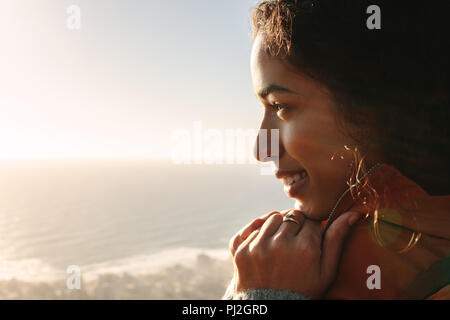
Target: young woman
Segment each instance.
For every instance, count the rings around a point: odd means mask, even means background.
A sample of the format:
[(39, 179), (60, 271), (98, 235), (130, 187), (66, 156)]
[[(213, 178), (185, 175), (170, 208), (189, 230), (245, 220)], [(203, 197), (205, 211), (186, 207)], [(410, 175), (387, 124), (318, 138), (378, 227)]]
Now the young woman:
[(223, 299), (450, 299), (450, 221), (449, 74), (449, 35), (445, 33), (445, 10), (424, 2), (419, 6), (412, 2), (400, 7), (398, 2), (377, 1), (382, 29), (370, 29), (367, 21), (371, 15), (366, 11), (370, 4), (363, 1), (327, 1), (265, 0), (252, 11), (253, 33), (251, 71), (255, 93), (265, 109), (260, 129), (279, 129), (279, 153), (273, 155), (270, 144), (265, 150), (255, 150), (259, 161), (275, 161), (277, 168), (275, 177), (282, 180), (286, 194), (296, 200), (296, 208), (285, 212), (272, 212), (253, 221), (230, 239), (230, 249), (234, 259), (235, 274)]

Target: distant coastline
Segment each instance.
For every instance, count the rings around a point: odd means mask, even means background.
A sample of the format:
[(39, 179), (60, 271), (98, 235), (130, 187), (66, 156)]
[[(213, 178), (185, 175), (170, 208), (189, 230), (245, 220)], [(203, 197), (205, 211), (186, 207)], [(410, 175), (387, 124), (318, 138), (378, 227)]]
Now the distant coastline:
[[(82, 267), (83, 278), (81, 288), (72, 290), (67, 289), (65, 277), (49, 281), (35, 281), (15, 279), (0, 280), (0, 299), (151, 299), (220, 299), (231, 279), (233, 267), (231, 257), (226, 257), (226, 252), (222, 250), (181, 249), (171, 250), (146, 257), (136, 257), (133, 265), (132, 259), (128, 259), (128, 265), (125, 260), (115, 264), (89, 266), (90, 271), (84, 272)], [(145, 265), (149, 266), (145, 272)], [(180, 259), (180, 254), (185, 256)]]

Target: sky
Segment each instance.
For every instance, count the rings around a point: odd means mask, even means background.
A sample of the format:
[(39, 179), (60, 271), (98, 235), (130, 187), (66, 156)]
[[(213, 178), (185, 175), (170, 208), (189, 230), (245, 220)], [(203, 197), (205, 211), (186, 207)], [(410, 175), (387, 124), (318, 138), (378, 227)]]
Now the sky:
[[(256, 4), (257, 0), (126, 0), (51, 0), (7, 0), (2, 2), (0, 13), (0, 159), (119, 158), (169, 158), (173, 149), (171, 138), (176, 130), (194, 131), (195, 124), (224, 132), (228, 129), (258, 129), (262, 109), (253, 92), (250, 73), (250, 9)], [(80, 30), (68, 28), (68, 20), (74, 17), (66, 10), (71, 4), (80, 7)]]

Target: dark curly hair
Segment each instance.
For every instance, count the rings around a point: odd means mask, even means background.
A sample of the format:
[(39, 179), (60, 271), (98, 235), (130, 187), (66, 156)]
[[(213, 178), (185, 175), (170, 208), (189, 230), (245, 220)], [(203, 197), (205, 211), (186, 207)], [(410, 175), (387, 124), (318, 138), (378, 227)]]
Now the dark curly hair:
[(450, 162), (449, 133), (450, 118), (449, 87), (450, 68), (449, 35), (446, 31), (446, 8), (439, 8), (431, 1), (416, 3), (412, 1), (375, 1), (381, 10), (381, 29), (369, 30), (366, 25), (367, 7), (374, 3), (361, 0), (324, 0), (312, 1), (290, 0), (266, 0), (259, 3), (252, 11), (252, 28), (253, 38), (262, 34), (264, 50), (272, 56), (285, 59), (294, 67), (326, 85), (332, 93), (342, 116), (340, 120), (343, 129), (361, 146), (360, 150), (371, 150), (374, 146), (381, 150), (387, 163), (392, 165), (418, 184), (431, 195), (450, 195), (449, 171)]

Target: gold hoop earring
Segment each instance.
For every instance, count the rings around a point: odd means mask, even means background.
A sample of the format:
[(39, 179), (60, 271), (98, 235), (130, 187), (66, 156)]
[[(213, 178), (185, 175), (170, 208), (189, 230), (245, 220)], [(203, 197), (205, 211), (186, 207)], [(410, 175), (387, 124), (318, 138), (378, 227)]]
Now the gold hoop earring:
[[(417, 244), (420, 239), (422, 235), (422, 233), (417, 231), (413, 231), (411, 235), (410, 239), (407, 245), (403, 248), (397, 251), (397, 253), (401, 254), (405, 253), (409, 251)], [(374, 223), (373, 221), (374, 235), (376, 240), (380, 246), (384, 247), (386, 244), (382, 239), (380, 232), (378, 220), (380, 218), (378, 217), (379, 213), (377, 209), (374, 212)], [(418, 224), (415, 215), (413, 215), (414, 220), (416, 225), (416, 229), (418, 230)]]

